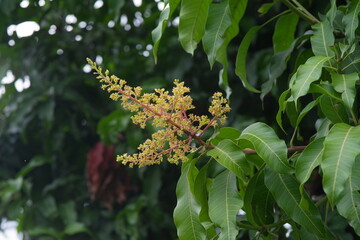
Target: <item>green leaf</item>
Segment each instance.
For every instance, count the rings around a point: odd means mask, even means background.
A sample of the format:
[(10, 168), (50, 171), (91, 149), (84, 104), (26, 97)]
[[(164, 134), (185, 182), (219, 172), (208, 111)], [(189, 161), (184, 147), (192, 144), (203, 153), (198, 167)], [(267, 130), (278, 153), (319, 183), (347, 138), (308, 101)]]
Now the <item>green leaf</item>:
[(315, 56), (321, 56), (332, 57), (336, 54), (329, 48), (329, 46), (333, 46), (335, 41), (335, 38), (333, 34), (333, 29), (331, 25), (327, 19), (322, 22), (320, 22), (312, 26), (312, 28), (314, 32), (313, 36), (310, 38), (311, 42), (312, 50)]
[(339, 94), (334, 90), (333, 85), (327, 82), (321, 82), (323, 83), (315, 84), (317, 83), (312, 83), (310, 86), (308, 93), (320, 93), (328, 96), (340, 102), (342, 101)]
[(358, 236), (360, 236), (360, 195), (359, 191), (360, 189), (360, 158), (357, 157), (354, 167), (353, 166), (351, 177), (347, 180), (343, 194), (337, 205), (337, 209), (340, 215), (346, 218), (349, 223), (354, 229)]
[(228, 139), (224, 139), (216, 146), (214, 148), (207, 152), (207, 155), (212, 157), (219, 163), (223, 166), (225, 167), (235, 174), (235, 175), (244, 180), (246, 178), (245, 177), (244, 173), (247, 172), (248, 167), (245, 154), (244, 153), (241, 148), (232, 141)]
[(236, 66), (235, 71), (236, 75), (240, 78), (244, 87), (250, 91), (257, 93), (260, 93), (260, 91), (251, 86), (247, 79), (246, 68), (246, 63), (247, 63), (246, 59), (248, 50), (251, 42), (253, 38), (256, 34), (264, 25), (260, 25), (262, 26), (255, 26), (250, 29), (246, 34), (243, 39), (238, 49), (236, 60)]
[(69, 225), (65, 228), (64, 233), (67, 235), (73, 235), (79, 233), (86, 233), (90, 234), (90, 232), (87, 227), (86, 227), (84, 223), (76, 222), (73, 223)]
[(177, 6), (179, 4), (180, 0), (170, 0), (168, 4), (160, 14), (158, 26), (152, 31), (152, 39), (154, 44), (153, 48), (153, 52), (155, 63), (157, 63), (157, 53), (159, 45), (161, 39), (168, 22)]
[(199, 215), (200, 207), (195, 198), (193, 193), (194, 189), (194, 184), (198, 171), (195, 165), (196, 159), (191, 159), (187, 162), (183, 163), (181, 174), (176, 187), (177, 204), (174, 210), (174, 220), (177, 230), (177, 234), (180, 239), (188, 240), (189, 239), (205, 239), (206, 235), (206, 231), (200, 222)]
[(349, 44), (355, 41), (355, 32), (358, 26), (359, 22), (358, 16), (360, 11), (360, 1), (358, 0), (352, 0), (349, 5), (347, 9), (347, 13), (344, 15), (343, 19), (343, 23), (345, 26), (345, 35)]
[(309, 179), (312, 172), (320, 163), (322, 158), (324, 148), (323, 144), (324, 138), (318, 138), (309, 144), (300, 155), (297, 159), (296, 161), (295, 168), (295, 174), (300, 183), (303, 184)]
[(302, 96), (306, 95), (309, 89), (311, 83), (319, 79), (321, 75), (323, 65), (326, 61), (330, 59), (330, 57), (318, 56), (313, 56), (308, 59), (303, 65), (300, 65), (296, 73), (295, 73), (290, 81), (292, 82), (292, 85), (290, 85), (292, 97), (293, 97), (293, 101), (297, 104), (297, 99)]
[(261, 226), (273, 223), (274, 219), (273, 214), (274, 200), (271, 194), (265, 184), (264, 179), (264, 170), (262, 170), (253, 176), (249, 182), (248, 186), (246, 188), (244, 199), (244, 208), (243, 208), (246, 213), (246, 217), (248, 221), (255, 225)]
[(108, 7), (109, 11), (109, 14), (113, 16), (113, 20), (116, 22), (118, 21), (120, 16), (121, 10), (125, 3), (125, 1), (123, 0), (119, 0), (115, 1), (111, 0), (107, 0)]
[(119, 109), (102, 118), (99, 122), (97, 126), (97, 132), (100, 136), (102, 140), (105, 144), (110, 144), (119, 142), (118, 141), (118, 136), (119, 132), (125, 131), (127, 128), (130, 121), (130, 117), (129, 113), (123, 110)]
[(318, 210), (310, 199), (306, 194), (304, 199), (307, 203), (308, 209), (303, 209), (300, 204), (301, 198), (301, 194), (299, 190), (299, 184), (296, 180), (292, 175), (284, 174), (280, 174), (269, 168), (266, 168), (265, 175), (265, 183), (268, 188), (269, 189), (278, 205), (290, 216), (292, 220), (299, 224), (303, 227), (308, 231), (314, 234), (319, 237), (327, 237), (327, 239), (333, 239), (332, 235), (325, 227), (321, 218), (320, 214)]
[(327, 12), (326, 16), (330, 24), (333, 25), (333, 22), (335, 19), (337, 11), (336, 0), (330, 0), (331, 4), (331, 6), (328, 12)]
[(320, 104), (321, 110), (328, 119), (334, 123), (338, 123), (343, 122), (347, 123), (348, 122), (348, 118), (345, 107), (339, 102), (325, 95), (324, 95), (320, 97)]
[(231, 172), (226, 170), (215, 178), (211, 189), (209, 195), (209, 213), (210, 217), (215, 224), (221, 228), (221, 232), (218, 239), (220, 240), (225, 239), (235, 239), (238, 233), (236, 225), (236, 218), (237, 212), (241, 209), (243, 205), (243, 201), (240, 196), (237, 189), (236, 182), (236, 176)]
[(298, 21), (298, 15), (294, 13), (290, 13), (279, 18), (276, 23), (274, 32), (273, 37), (273, 44), (274, 52), (275, 54), (285, 50), (289, 48), (293, 42), (294, 40), (294, 36)]
[(288, 173), (293, 171), (292, 167), (289, 164), (287, 158), (287, 148), (285, 142), (278, 137), (272, 128), (265, 124), (260, 122), (251, 125), (244, 130), (240, 136), (239, 140), (245, 140), (250, 142), (257, 153), (270, 167), (277, 171), (281, 173)]
[(206, 24), (206, 30), (202, 40), (204, 49), (208, 57), (211, 68), (215, 62), (217, 53), (219, 49), (222, 45), (224, 41), (224, 35), (227, 28), (231, 25), (231, 21), (229, 1), (228, 0), (220, 3), (215, 4), (211, 4), (209, 10), (209, 16), (208, 20)]
[(40, 200), (42, 201), (39, 202), (39, 206), (37, 206), (41, 209), (39, 209), (46, 218), (50, 219), (55, 218), (58, 212), (56, 203), (54, 197), (50, 195), (48, 195), (48, 196)]
[(266, 14), (274, 5), (275, 3), (275, 1), (270, 3), (265, 3), (261, 5), (259, 9), (257, 11), (262, 15)]
[(310, 111), (316, 106), (317, 106), (320, 100), (320, 98), (316, 98), (318, 99), (311, 101), (313, 102), (308, 103), (306, 107), (302, 110), (297, 118), (295, 126), (296, 129), (298, 127), (301, 121), (309, 111)]
[(28, 164), (23, 168), (21, 170), (17, 175), (17, 177), (23, 177), (28, 174), (28, 173), (34, 169), (47, 163), (50, 163), (49, 159), (46, 158), (42, 156), (35, 156), (30, 160), (29, 164)]
[(223, 65), (223, 69), (219, 73), (219, 84), (222, 89), (226, 92), (226, 97), (229, 98), (231, 94), (231, 90), (228, 84), (228, 75), (227, 71), (228, 65), (227, 52), (227, 48), (230, 42), (234, 37), (238, 35), (239, 31), (239, 23), (243, 16), (247, 5), (248, 0), (230, 0), (229, 3), (230, 7), (231, 19), (231, 24), (226, 30), (224, 34), (224, 40), (222, 45), (219, 49), (216, 56), (216, 60)]
[(358, 73), (344, 74), (339, 74), (332, 72), (331, 75), (335, 90), (340, 93), (346, 107), (350, 110), (352, 109), (354, 101), (356, 94), (356, 90), (355, 85), (356, 83), (359, 79), (359, 75)]
[(211, 144), (213, 145), (217, 145), (221, 140), (228, 139), (235, 141), (240, 136), (241, 132), (241, 131), (235, 128), (227, 127), (222, 127), (215, 135), (213, 139), (211, 140)]
[(283, 130), (282, 119), (282, 114), (285, 110), (288, 102), (287, 103), (286, 99), (290, 92), (290, 89), (287, 89), (281, 94), (278, 101), (279, 107), (279, 109), (276, 116), (276, 120), (281, 129), (285, 132), (284, 128)]
[(277, 79), (278, 78), (283, 74), (287, 67), (288, 60), (289, 60), (294, 49), (298, 44), (302, 43), (310, 37), (310, 35), (306, 34), (304, 34), (304, 35), (300, 37), (293, 41), (289, 48), (283, 51), (277, 53), (273, 56), (271, 57), (269, 71), (268, 69), (269, 80), (262, 84), (261, 89), (261, 99), (263, 100), (264, 96), (270, 92)]
[(323, 158), (321, 164), (321, 168), (323, 172), (323, 188), (330, 202), (333, 206), (337, 204), (344, 189), (344, 186), (351, 174), (351, 171), (355, 162), (355, 158), (360, 152), (360, 127), (353, 127), (343, 123), (338, 123), (333, 126), (325, 140)]
[(209, 167), (211, 162), (209, 161), (208, 163), (203, 166), (196, 177), (194, 185), (194, 194), (195, 198), (200, 205), (201, 209), (199, 214), (199, 218), (201, 222), (205, 227), (207, 231), (207, 238), (212, 238), (216, 236), (216, 232), (214, 228), (214, 225), (211, 220), (209, 215), (208, 198), (208, 194), (207, 185), (208, 181), (207, 175), (207, 171)]
[(186, 52), (193, 54), (194, 50), (196, 49), (197, 45), (203, 36), (205, 32), (205, 27), (208, 16), (209, 7), (212, 0), (182, 0), (180, 12), (179, 33), (179, 39), (181, 44)]

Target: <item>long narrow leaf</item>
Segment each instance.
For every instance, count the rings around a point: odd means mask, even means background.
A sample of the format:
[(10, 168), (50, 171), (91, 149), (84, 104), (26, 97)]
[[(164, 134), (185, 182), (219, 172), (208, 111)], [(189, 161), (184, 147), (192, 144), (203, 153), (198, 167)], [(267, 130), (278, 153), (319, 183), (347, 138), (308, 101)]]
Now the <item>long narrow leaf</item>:
[(318, 210), (306, 194), (304, 199), (307, 203), (308, 209), (303, 209), (300, 204), (301, 199), (301, 195), (299, 189), (299, 184), (293, 176), (285, 174), (280, 174), (276, 172), (269, 168), (267, 168), (265, 172), (265, 184), (269, 189), (278, 205), (296, 222), (302, 226), (308, 231), (312, 233), (321, 238), (332, 239), (334, 238), (324, 225)]
[(205, 32), (205, 27), (208, 16), (209, 7), (212, 0), (182, 0), (180, 12), (179, 28), (179, 39), (181, 44), (186, 52), (193, 54), (194, 50), (196, 49), (197, 45), (203, 36)]
[(251, 125), (244, 130), (240, 136), (239, 140), (245, 140), (250, 142), (257, 153), (270, 167), (277, 171), (281, 173), (288, 173), (293, 171), (292, 167), (289, 164), (287, 158), (287, 148), (285, 143), (283, 140), (279, 139), (274, 130), (267, 125), (259, 122)]
[(336, 54), (329, 48), (329, 46), (333, 46), (335, 41), (335, 38), (333, 34), (333, 30), (331, 25), (327, 19), (324, 21), (316, 24), (312, 26), (313, 31), (314, 29), (314, 34), (311, 38), (311, 42), (312, 50), (315, 56), (323, 56), (332, 57)]
[(230, 6), (228, 1), (224, 1), (218, 4), (211, 4), (209, 11), (209, 16), (208, 20), (206, 24), (206, 31), (204, 36), (202, 40), (204, 49), (208, 57), (211, 68), (215, 62), (217, 53), (219, 49), (222, 45), (224, 41), (224, 35), (226, 30), (231, 24)]
[(293, 84), (290, 86), (293, 99), (296, 105), (298, 98), (305, 95), (308, 91), (311, 83), (319, 79), (321, 75), (323, 64), (330, 59), (330, 57), (318, 56), (313, 56), (308, 59), (305, 63), (299, 67), (293, 78)]
[(214, 158), (220, 164), (228, 169), (241, 179), (245, 179), (245, 175), (244, 172), (247, 172), (248, 167), (245, 154), (244, 153), (240, 147), (238, 146), (232, 141), (228, 139), (224, 139), (216, 146), (211, 150), (207, 152), (207, 156), (208, 155)]
[(174, 220), (177, 230), (177, 234), (179, 238), (184, 240), (193, 239), (205, 239), (206, 235), (206, 232), (199, 219), (200, 206), (196, 201), (193, 192), (195, 179), (198, 172), (195, 166), (195, 160), (193, 159), (183, 164), (182, 168), (182, 172), (176, 187), (177, 204), (174, 210)]
[(325, 140), (323, 158), (321, 165), (323, 173), (323, 182), (324, 190), (330, 202), (333, 206), (337, 204), (344, 189), (344, 186), (351, 174), (351, 171), (355, 162), (355, 158), (360, 152), (360, 127), (353, 127), (343, 123), (340, 123), (333, 126)]
[(236, 239), (238, 232), (236, 225), (236, 218), (237, 212), (241, 209), (243, 205), (243, 201), (237, 189), (236, 182), (236, 176), (231, 172), (227, 170), (219, 174), (214, 180), (212, 188), (209, 194), (209, 213), (210, 217), (215, 224), (221, 228), (221, 232), (218, 239), (221, 240), (225, 239), (229, 240), (232, 239)]
[(157, 53), (160, 41), (163, 33), (169, 20), (177, 6), (180, 1), (181, 0), (170, 0), (168, 4), (165, 8), (161, 13), (159, 18), (159, 22), (157, 27), (152, 31), (152, 39), (154, 44), (153, 48), (153, 52), (155, 63), (157, 63)]
[(352, 171), (352, 176), (348, 180), (345, 185), (344, 193), (342, 197), (337, 205), (337, 209), (340, 214), (348, 220), (350, 224), (354, 229), (359, 237), (360, 235), (360, 193), (359, 194), (360, 186), (360, 158), (358, 157), (356, 161)]
[(358, 73), (344, 74), (339, 74), (332, 72), (331, 75), (335, 90), (340, 93), (342, 93), (342, 100), (343, 100), (346, 107), (350, 110), (352, 109), (356, 93), (356, 89), (355, 85), (358, 80), (359, 82), (359, 75)]
[(353, 43), (351, 42), (355, 41), (355, 32), (357, 28), (359, 23), (359, 18), (358, 20), (360, 9), (360, 1), (358, 0), (352, 0), (349, 5), (348, 10), (347, 8), (348, 12), (344, 15), (343, 19), (343, 23), (345, 26), (345, 35), (348, 41), (348, 43)]
[(274, 53), (278, 53), (287, 49), (290, 47), (294, 40), (294, 36), (298, 20), (298, 15), (294, 13), (290, 13), (279, 18), (276, 23), (274, 32), (273, 37), (273, 43)]
[(331, 121), (334, 123), (339, 123), (343, 122), (348, 123), (348, 118), (345, 107), (342, 103), (337, 101), (329, 96), (324, 95), (320, 97), (320, 104), (321, 110), (326, 117)]
[(309, 179), (312, 172), (320, 163), (322, 158), (324, 146), (323, 145), (324, 138), (318, 138), (309, 144), (304, 150), (298, 158), (296, 162), (295, 169), (295, 173), (297, 178), (301, 184), (303, 184)]

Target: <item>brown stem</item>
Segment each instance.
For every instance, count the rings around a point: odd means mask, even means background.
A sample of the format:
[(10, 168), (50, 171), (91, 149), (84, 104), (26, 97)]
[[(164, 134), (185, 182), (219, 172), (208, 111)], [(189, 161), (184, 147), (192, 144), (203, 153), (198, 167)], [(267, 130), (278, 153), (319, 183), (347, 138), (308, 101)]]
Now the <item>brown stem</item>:
[[(305, 146), (295, 146), (287, 148), (288, 152), (290, 153), (304, 150), (307, 147)], [(256, 154), (256, 151), (252, 149), (246, 148), (247, 149), (243, 149), (243, 151), (246, 155), (247, 154), (251, 155)]]

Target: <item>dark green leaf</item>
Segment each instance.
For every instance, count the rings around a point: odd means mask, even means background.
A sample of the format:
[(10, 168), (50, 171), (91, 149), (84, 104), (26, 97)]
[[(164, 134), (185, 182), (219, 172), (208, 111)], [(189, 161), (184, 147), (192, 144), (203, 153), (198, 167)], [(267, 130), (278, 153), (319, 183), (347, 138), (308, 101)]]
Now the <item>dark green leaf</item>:
[(355, 162), (355, 158), (360, 152), (360, 127), (353, 127), (343, 123), (338, 123), (333, 126), (325, 140), (324, 147), (323, 159), (321, 163), (321, 167), (323, 172), (323, 182), (324, 190), (330, 202), (333, 206), (337, 204), (344, 189), (344, 185), (351, 174), (351, 171)]
[(314, 33), (312, 37), (311, 38), (311, 44), (313, 52), (315, 56), (320, 56), (333, 57), (335, 54), (329, 47), (334, 45), (335, 39), (331, 25), (328, 20), (323, 21), (312, 26)]
[(245, 155), (240, 147), (238, 146), (232, 141), (228, 139), (223, 139), (219, 144), (209, 151), (206, 154), (212, 157), (223, 166), (225, 167), (235, 174), (235, 175), (244, 180), (245, 179), (245, 175), (243, 174), (247, 172), (248, 167)]
[(276, 23), (274, 32), (273, 37), (273, 44), (274, 52), (275, 54), (285, 50), (289, 48), (293, 42), (294, 40), (294, 36), (297, 25), (298, 19), (298, 15), (294, 13), (289, 13), (291, 14), (284, 15), (279, 18)]
[(245, 140), (250, 142), (257, 153), (270, 167), (279, 172), (284, 173), (288, 173), (293, 171), (292, 167), (289, 164), (287, 158), (287, 148), (285, 143), (283, 140), (279, 139), (274, 130), (267, 125), (259, 122), (251, 125), (245, 129), (243, 131), (239, 139), (240, 141)]
[(237, 212), (241, 209), (243, 205), (243, 201), (240, 196), (237, 189), (236, 182), (236, 176), (230, 171), (226, 170), (215, 178), (211, 189), (209, 195), (209, 213), (210, 217), (215, 224), (221, 228), (221, 232), (218, 239), (220, 240), (227, 239), (235, 239), (238, 233), (236, 225), (236, 218)]
[(205, 27), (208, 16), (209, 7), (212, 0), (182, 0), (180, 12), (179, 33), (179, 39), (181, 44), (186, 52), (193, 54), (194, 50), (196, 49), (197, 45), (203, 36), (205, 32)]
[(206, 30), (202, 40), (204, 49), (208, 57), (211, 68), (215, 62), (218, 50), (222, 45), (224, 41), (224, 35), (227, 28), (231, 25), (231, 21), (230, 8), (228, 0), (217, 4), (211, 4), (209, 11), (209, 16), (208, 20), (206, 24)]
[(328, 119), (334, 123), (338, 123), (343, 122), (347, 123), (348, 122), (348, 118), (345, 107), (339, 102), (325, 95), (324, 95), (320, 97), (320, 104), (321, 110)]
[(359, 22), (360, 3), (360, 1), (358, 0), (352, 0), (350, 3), (348, 9), (347, 7), (347, 12), (344, 16), (343, 19), (343, 23), (345, 26), (345, 35), (347, 39), (348, 43), (352, 43), (355, 39), (355, 32), (358, 26)]
[(345, 74), (339, 74), (332, 72), (331, 75), (335, 90), (343, 95), (341, 95), (343, 102), (348, 109), (348, 110), (352, 110), (353, 105), (356, 93), (356, 90), (355, 85), (358, 80), (359, 82), (359, 73)]
[(194, 191), (194, 187), (195, 179), (198, 173), (198, 171), (195, 166), (196, 159), (192, 159), (187, 162), (183, 163), (181, 176), (180, 177), (176, 188), (177, 204), (174, 210), (174, 221), (177, 228), (177, 234), (180, 239), (188, 240), (189, 239), (205, 239), (206, 235), (206, 231), (200, 222), (199, 215), (200, 210), (200, 206), (195, 199), (193, 191)]

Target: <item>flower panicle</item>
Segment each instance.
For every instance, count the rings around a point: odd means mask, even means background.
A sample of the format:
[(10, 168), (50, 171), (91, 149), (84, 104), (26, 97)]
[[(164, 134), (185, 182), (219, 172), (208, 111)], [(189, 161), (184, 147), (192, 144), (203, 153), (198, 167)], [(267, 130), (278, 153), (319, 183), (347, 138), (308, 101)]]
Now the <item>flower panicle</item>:
[(227, 101), (220, 92), (214, 93), (209, 109), (210, 119), (207, 115), (199, 116), (192, 114), (188, 114), (187, 111), (194, 109), (193, 100), (189, 94), (191, 90), (178, 80), (174, 80), (174, 86), (171, 92), (161, 89), (155, 89), (153, 93), (143, 93), (141, 87), (134, 87), (128, 86), (126, 81), (110, 74), (107, 69), (104, 74), (102, 68), (88, 58), (87, 60), (101, 84), (101, 89), (109, 91), (111, 100), (120, 101), (123, 108), (135, 113), (131, 118), (134, 123), (145, 129), (148, 120), (159, 130), (153, 134), (151, 139), (148, 139), (138, 147), (139, 152), (132, 155), (124, 154), (117, 157), (117, 161), (132, 167), (136, 165), (140, 167), (148, 165), (157, 164), (161, 163), (165, 156), (168, 161), (176, 164), (187, 160), (186, 155), (190, 152), (195, 150), (194, 141), (207, 148), (212, 147), (200, 138), (208, 128), (217, 126), (226, 122), (226, 113), (231, 111)]

